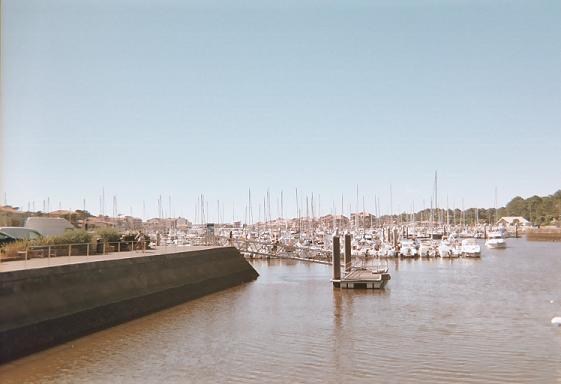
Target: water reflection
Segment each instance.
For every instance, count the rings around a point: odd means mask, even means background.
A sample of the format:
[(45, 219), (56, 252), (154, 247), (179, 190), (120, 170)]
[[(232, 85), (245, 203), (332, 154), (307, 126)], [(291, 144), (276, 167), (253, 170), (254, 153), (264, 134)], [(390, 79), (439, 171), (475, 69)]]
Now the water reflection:
[(275, 383), (298, 382), (364, 382), (385, 381), (405, 383), (426, 382), (436, 383), (467, 382), (479, 383), (546, 382), (561, 381), (561, 328), (551, 326), (550, 318), (561, 315), (561, 245), (511, 240), (507, 250), (499, 252), (484, 250), (481, 259), (440, 259), (391, 261), (390, 266), (392, 277), (384, 291), (333, 289), (330, 279), (331, 266), (292, 261), (256, 260), (252, 262), (261, 275), (257, 281), (199, 299), (75, 341), (0, 367), (1, 383), (178, 382), (259, 382)]

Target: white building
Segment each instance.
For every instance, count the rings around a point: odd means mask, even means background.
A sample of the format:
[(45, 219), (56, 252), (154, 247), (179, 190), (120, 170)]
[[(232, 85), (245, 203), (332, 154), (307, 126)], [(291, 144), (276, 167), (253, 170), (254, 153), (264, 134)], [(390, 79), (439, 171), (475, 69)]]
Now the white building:
[(503, 226), (507, 228), (510, 227), (515, 227), (516, 225), (521, 226), (532, 226), (531, 222), (520, 216), (514, 216), (510, 217), (502, 217), (497, 221), (496, 225), (499, 226)]

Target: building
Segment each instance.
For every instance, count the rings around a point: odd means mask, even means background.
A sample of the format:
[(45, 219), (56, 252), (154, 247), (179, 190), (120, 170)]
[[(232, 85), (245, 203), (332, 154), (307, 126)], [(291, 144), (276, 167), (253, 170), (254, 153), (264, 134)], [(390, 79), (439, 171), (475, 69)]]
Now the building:
[(111, 221), (109, 217), (103, 216), (98, 216), (96, 217), (89, 217), (81, 221), (81, 228), (88, 230), (93, 230), (98, 228), (102, 228), (113, 227), (114, 223)]
[(363, 228), (369, 228), (374, 224), (376, 220), (375, 216), (367, 212), (359, 212), (357, 213), (351, 213), (351, 218), (350, 222), (355, 226)]
[(186, 218), (179, 217), (176, 221), (176, 227), (179, 229), (186, 230), (192, 227), (192, 223), (188, 220)]
[(320, 219), (321, 225), (327, 228), (334, 228), (336, 227), (341, 228), (349, 226), (350, 221), (348, 220), (350, 219), (345, 216), (341, 215), (334, 215), (328, 214), (328, 215), (320, 217)]
[(498, 226), (502, 226), (507, 228), (511, 227), (520, 226), (528, 227), (526, 226), (532, 226), (531, 222), (520, 216), (514, 216), (510, 217), (502, 217), (497, 221), (496, 225)]
[(145, 231), (157, 231), (164, 232), (168, 230), (173, 228), (177, 228), (177, 223), (176, 219), (170, 218), (151, 218), (146, 221), (143, 226)]
[(24, 227), (38, 232), (43, 236), (56, 236), (61, 235), (65, 232), (76, 228), (67, 220), (63, 218), (57, 217), (29, 217), (26, 221)]

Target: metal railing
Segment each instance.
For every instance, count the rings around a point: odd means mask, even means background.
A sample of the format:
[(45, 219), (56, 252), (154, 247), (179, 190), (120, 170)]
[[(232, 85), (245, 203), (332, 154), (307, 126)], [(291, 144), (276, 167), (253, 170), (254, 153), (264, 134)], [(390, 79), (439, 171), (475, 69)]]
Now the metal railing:
[(225, 246), (234, 246), (243, 254), (249, 255), (250, 257), (257, 256), (285, 258), (302, 259), (330, 262), (332, 257), (332, 251), (315, 247), (287, 244), (280, 241), (266, 241), (253, 239), (249, 239), (241, 237), (237, 238), (232, 238), (220, 236), (216, 236), (214, 245)]
[(140, 251), (145, 252), (148, 244), (144, 241), (119, 241), (117, 242), (83, 243), (36, 245), (29, 246), (24, 249), (17, 252), (16, 260), (28, 260), (34, 258), (45, 258), (69, 256), (77, 256), (106, 255), (112, 253), (119, 252)]

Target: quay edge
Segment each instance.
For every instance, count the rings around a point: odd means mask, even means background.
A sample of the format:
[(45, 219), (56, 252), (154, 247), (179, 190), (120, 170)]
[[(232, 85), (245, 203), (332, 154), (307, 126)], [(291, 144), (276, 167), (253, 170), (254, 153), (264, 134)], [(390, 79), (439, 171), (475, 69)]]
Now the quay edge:
[(103, 329), (215, 292), (256, 279), (259, 275), (234, 247), (215, 247), (202, 249), (177, 251), (168, 253), (162, 252), (108, 260), (59, 265), (42, 268), (14, 270), (0, 273), (0, 364)]

